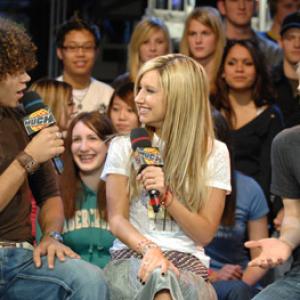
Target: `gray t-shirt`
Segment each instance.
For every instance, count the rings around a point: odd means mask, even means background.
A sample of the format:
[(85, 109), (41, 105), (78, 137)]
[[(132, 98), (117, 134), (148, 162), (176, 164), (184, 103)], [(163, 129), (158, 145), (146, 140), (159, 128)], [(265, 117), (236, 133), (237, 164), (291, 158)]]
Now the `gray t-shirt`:
[(296, 126), (285, 130), (279, 133), (274, 139), (272, 145), (271, 157), (272, 165), (272, 175), (271, 192), (276, 195), (280, 196), (284, 198), (299, 199), (300, 197), (300, 158), (299, 160), (300, 152), (300, 126)]
[[(272, 170), (272, 177), (271, 192), (276, 195), (280, 196), (283, 198), (295, 199), (297, 201), (300, 197), (300, 125), (286, 129), (278, 134), (273, 141), (271, 154)], [(294, 257), (294, 263), (300, 261), (300, 245), (294, 251), (293, 255)]]

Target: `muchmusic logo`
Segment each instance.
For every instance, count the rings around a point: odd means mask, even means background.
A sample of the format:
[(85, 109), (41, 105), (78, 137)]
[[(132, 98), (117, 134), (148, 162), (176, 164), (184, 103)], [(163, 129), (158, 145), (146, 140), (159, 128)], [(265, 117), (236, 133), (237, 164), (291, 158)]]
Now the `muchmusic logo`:
[(25, 117), (24, 117), (23, 121), (27, 134), (29, 135), (33, 134), (50, 125), (54, 124), (56, 120), (51, 112), (48, 108), (44, 108), (36, 111)]

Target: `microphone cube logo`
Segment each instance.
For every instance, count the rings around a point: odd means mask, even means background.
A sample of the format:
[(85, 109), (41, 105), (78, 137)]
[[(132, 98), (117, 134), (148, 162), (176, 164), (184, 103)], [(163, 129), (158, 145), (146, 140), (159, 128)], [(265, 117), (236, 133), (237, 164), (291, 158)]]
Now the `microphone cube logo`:
[(47, 127), (55, 123), (56, 121), (53, 114), (52, 113), (49, 109), (50, 108), (43, 108), (34, 112), (29, 115), (24, 117), (23, 120), (24, 126), (26, 131), (29, 136), (36, 133), (42, 129)]
[(135, 169), (138, 173), (142, 171), (145, 167), (150, 166), (158, 166), (162, 167), (163, 165), (163, 161), (158, 148), (152, 147), (144, 147), (146, 148), (137, 147), (136, 151), (134, 151), (133, 156), (133, 164)]

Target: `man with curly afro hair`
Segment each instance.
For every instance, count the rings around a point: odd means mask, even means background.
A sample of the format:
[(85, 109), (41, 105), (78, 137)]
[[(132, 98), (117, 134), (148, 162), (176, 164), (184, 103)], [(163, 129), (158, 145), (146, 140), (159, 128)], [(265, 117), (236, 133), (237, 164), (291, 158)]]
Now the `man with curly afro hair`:
[[(60, 234), (64, 222), (63, 208), (56, 181), (56, 175), (50, 159), (64, 151), (63, 142), (57, 125), (43, 129), (30, 141), (25, 131), (22, 120), (24, 113), (22, 104), (23, 95), (30, 77), (26, 72), (36, 65), (35, 53), (36, 48), (23, 28), (10, 20), (0, 17), (0, 271), (0, 299), (107, 299), (107, 287), (100, 269), (82, 260), (69, 248), (63, 245)], [(39, 221), (44, 234), (39, 245), (34, 247), (31, 233), (30, 212), (30, 189), (40, 207)]]

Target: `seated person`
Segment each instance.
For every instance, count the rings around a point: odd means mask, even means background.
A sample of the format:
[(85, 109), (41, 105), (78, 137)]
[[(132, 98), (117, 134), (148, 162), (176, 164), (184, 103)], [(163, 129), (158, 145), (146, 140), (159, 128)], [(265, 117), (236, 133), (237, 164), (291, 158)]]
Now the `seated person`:
[(92, 77), (92, 72), (99, 50), (100, 38), (100, 34), (97, 26), (89, 24), (77, 17), (73, 17), (65, 23), (60, 26), (58, 30), (56, 39), (57, 55), (63, 66), (62, 75), (57, 78), (57, 80), (69, 83), (73, 88), (73, 98), (77, 112), (99, 110), (102, 114), (106, 111), (113, 89), (107, 84)]
[[(261, 188), (255, 180), (235, 170), (233, 161), (231, 161), (232, 165), (232, 193), (226, 197), (226, 203), (220, 226), (212, 242), (205, 247), (206, 254), (210, 256), (211, 260), (211, 271), (209, 277), (217, 293), (219, 300), (236, 300), (241, 299), (246, 300), (251, 298), (260, 289), (259, 281), (265, 273), (265, 270), (258, 267), (247, 267), (249, 260), (248, 250), (244, 248), (244, 243), (248, 237), (255, 240), (262, 238), (268, 237), (267, 215), (269, 210), (265, 196)], [(231, 151), (229, 128), (224, 118), (220, 115), (215, 115), (215, 125), (217, 138), (226, 143)], [(258, 251), (250, 251), (250, 257), (254, 258), (258, 255)]]
[[(225, 144), (214, 139), (213, 125), (209, 100), (209, 85), (204, 68), (193, 59), (181, 54), (171, 54), (150, 59), (141, 67), (136, 83), (138, 90), (135, 98), (140, 122), (145, 124), (148, 135), (137, 136), (134, 141), (148, 141), (160, 149), (164, 164), (163, 168), (156, 166), (148, 166), (140, 172), (131, 166), (132, 153), (129, 136), (117, 136), (111, 143), (102, 176), (106, 181), (109, 223), (112, 231), (117, 238), (112, 249), (112, 260), (105, 269), (112, 297), (118, 299), (175, 299), (193, 300), (198, 299), (217, 299), (211, 284), (207, 280), (207, 272), (208, 260), (202, 248), (212, 239), (219, 224), (225, 202), (225, 195), (231, 188), (230, 184), (229, 157)], [(149, 192), (155, 189), (161, 196), (156, 206), (151, 205)]]
[[(70, 299), (74, 300), (91, 299), (108, 299), (108, 290), (101, 269), (85, 262), (67, 246), (63, 245), (60, 233), (63, 225), (63, 204), (57, 187), (55, 171), (49, 160), (64, 151), (62, 136), (57, 126), (52, 126), (41, 130), (30, 140), (26, 134), (22, 120), (25, 114), (23, 108), (20, 104), (26, 85), (30, 78), (26, 71), (36, 66), (35, 53), (36, 48), (22, 28), (8, 19), (0, 18), (0, 42), (1, 46), (0, 59), (0, 212), (0, 242), (1, 274), (0, 299), (29, 299), (33, 300), (44, 299)], [(40, 208), (40, 224), (43, 232), (43, 236), (39, 245), (34, 247), (31, 233), (30, 212), (30, 189)]]
[(260, 185), (264, 192), (270, 208), (273, 206), (270, 200), (270, 189), (271, 173), (270, 152), (272, 140), (279, 131), (283, 129), (283, 121), (281, 112), (277, 105), (273, 104), (273, 96), (270, 81), (270, 77), (266, 67), (264, 57), (256, 44), (249, 40), (236, 40), (227, 42), (217, 79), (217, 87), (215, 95), (211, 97), (212, 103), (221, 113), (225, 118), (230, 128), (231, 139), (233, 150), (233, 159), (237, 170), (255, 179)]
[(111, 98), (107, 113), (108, 116), (111, 120), (116, 130), (119, 134), (127, 134), (134, 128), (139, 126), (138, 116), (136, 106), (134, 102), (134, 90), (133, 92), (134, 84), (131, 82), (124, 82), (126, 83), (119, 84), (116, 88), (114, 93)]
[(65, 142), (65, 151), (63, 155), (64, 166), (64, 171), (60, 179), (60, 185), (64, 205), (65, 221), (63, 232), (64, 244), (68, 246), (79, 254), (81, 258), (102, 268), (107, 264), (110, 259), (110, 255), (109, 250), (113, 243), (114, 237), (109, 230), (107, 220), (105, 187), (105, 183), (99, 178), (104, 164), (108, 148), (108, 143), (113, 133), (113, 127), (108, 117), (97, 112), (81, 113), (74, 118), (69, 127)]

